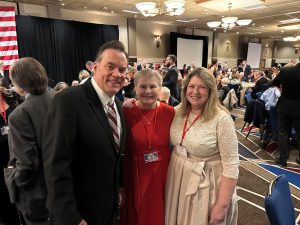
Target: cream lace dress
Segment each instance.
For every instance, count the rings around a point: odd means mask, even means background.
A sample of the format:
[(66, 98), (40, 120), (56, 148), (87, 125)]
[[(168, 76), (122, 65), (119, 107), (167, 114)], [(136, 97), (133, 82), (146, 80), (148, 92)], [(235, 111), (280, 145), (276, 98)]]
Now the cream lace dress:
[[(220, 185), (221, 175), (231, 178), (237, 179), (239, 171), (238, 169), (239, 163), (238, 148), (238, 144), (233, 121), (229, 114), (222, 110), (220, 110), (213, 119), (207, 122), (202, 122), (201, 118), (195, 122), (193, 126), (187, 132), (182, 145), (186, 147), (188, 153), (187, 158), (177, 153), (176, 148), (173, 150), (168, 170), (167, 180), (165, 193), (166, 209), (165, 217), (166, 225), (208, 225), (210, 212), (212, 207), (217, 199)], [(177, 112), (177, 108), (170, 132), (171, 144), (177, 147), (180, 143), (183, 129), (186, 117), (181, 117)], [(227, 215), (222, 225), (233, 225), (237, 224), (237, 204), (236, 193), (234, 193)], [(187, 124), (187, 128), (193, 122), (196, 116), (190, 113)]]

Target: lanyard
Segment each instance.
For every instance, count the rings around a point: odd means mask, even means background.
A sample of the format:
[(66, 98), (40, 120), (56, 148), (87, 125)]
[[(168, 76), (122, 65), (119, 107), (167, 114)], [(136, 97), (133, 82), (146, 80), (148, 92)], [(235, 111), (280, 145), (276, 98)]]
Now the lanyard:
[(142, 122), (144, 127), (146, 131), (148, 144), (148, 147), (151, 152), (152, 148), (152, 138), (154, 138), (155, 130), (156, 126), (157, 110), (157, 103), (156, 105), (154, 119), (154, 123), (152, 131), (152, 135), (150, 138), (150, 135), (148, 131), (148, 127), (150, 126), (150, 122), (146, 119), (145, 115), (144, 115), (139, 107), (140, 106), (137, 106), (142, 118)]
[(182, 145), (184, 138), (189, 129), (193, 126), (197, 119), (198, 120), (200, 117), (200, 115), (197, 115), (197, 116), (194, 120), (187, 129), (187, 124), (190, 112), (188, 112), (186, 118), (184, 125), (184, 128), (182, 134), (180, 145)]
[(6, 125), (7, 125), (6, 112), (5, 106), (5, 102), (2, 96), (1, 101), (1, 109), (3, 109), (3, 112), (0, 112), (0, 113), (4, 120)]

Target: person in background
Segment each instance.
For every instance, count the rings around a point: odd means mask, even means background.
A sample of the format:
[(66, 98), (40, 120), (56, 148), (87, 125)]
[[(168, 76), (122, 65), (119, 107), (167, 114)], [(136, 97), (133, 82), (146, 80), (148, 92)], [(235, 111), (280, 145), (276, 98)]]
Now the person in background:
[(169, 105), (174, 107), (178, 105), (179, 103), (179, 101), (177, 99), (170, 95), (170, 90), (166, 87), (162, 87), (159, 94), (159, 99), (160, 101), (165, 103)]
[(18, 198), (16, 200), (16, 205), (22, 214), (25, 220), (27, 225), (48, 225), (49, 214), (46, 205), (47, 192), (44, 177), (44, 171), (42, 157), (42, 150), (44, 126), (46, 119), (44, 115), (47, 113), (49, 105), (54, 93), (47, 91), (48, 84), (46, 71), (42, 65), (37, 60), (27, 57), (14, 62), (10, 69), (10, 78), (18, 94), (25, 97), (25, 101), (20, 105), (11, 113), (8, 121), (9, 127), (9, 131), (8, 136), (10, 152), (10, 162), (7, 166), (16, 168), (13, 177), (14, 181), (17, 187)]
[(176, 56), (171, 54), (169, 55), (168, 55), (166, 59), (165, 66), (168, 67), (168, 71), (163, 79), (163, 83), (162, 85), (169, 88), (170, 90), (171, 95), (176, 98), (176, 89), (178, 77), (178, 70), (176, 66)]
[(210, 69), (210, 70), (214, 76), (216, 78), (218, 74), (218, 59), (216, 58), (212, 58), (212, 65)]
[(187, 66), (188, 65), (184, 64), (182, 70), (181, 68), (180, 72), (182, 76), (182, 78), (185, 78), (187, 76), (188, 72)]
[(9, 160), (8, 129), (9, 131), (8, 123), (8, 119), (13, 110), (22, 102), (20, 96), (13, 91), (9, 91), (0, 85), (0, 144), (0, 169), (1, 167), (0, 176), (0, 217), (5, 225), (20, 225), (17, 210), (15, 205), (10, 202), (8, 190), (6, 184), (5, 185), (4, 173), (3, 169), (7, 167)]
[(248, 82), (251, 77), (248, 76), (251, 76), (251, 66), (247, 64), (247, 61), (245, 60), (242, 61), (243, 71), (243, 76), (242, 81)]
[(120, 163), (124, 148), (126, 133), (126, 128), (120, 101), (114, 96), (124, 84), (128, 63), (128, 57), (123, 44), (119, 41), (110, 41), (101, 46), (96, 57), (94, 69), (94, 76), (82, 85), (69, 88), (55, 95), (49, 109), (45, 129), (48, 133), (44, 135), (43, 155), (45, 175), (48, 193), (47, 205), (51, 215), (56, 225), (106, 225), (116, 224), (118, 205), (122, 203), (120, 184)]
[(55, 87), (51, 90), (58, 92), (59, 92), (69, 87), (69, 85), (64, 82), (60, 82), (56, 84)]
[(93, 76), (94, 72), (94, 63), (91, 61), (87, 61), (85, 64), (85, 66), (90, 76)]
[(89, 72), (85, 70), (81, 70), (79, 73), (79, 78), (78, 76), (79, 82), (79, 84), (82, 84), (87, 81), (87, 80), (90, 76)]
[(278, 128), (278, 140), (280, 156), (275, 158), (275, 162), (285, 167), (287, 166), (287, 161), (289, 153), (289, 142), (290, 134), (293, 127), (294, 129), (298, 147), (299, 153), (298, 159), (296, 159), (296, 163), (300, 164), (300, 94), (299, 90), (300, 84), (300, 62), (294, 66), (281, 68), (279, 74), (275, 77), (272, 84), (282, 89), (282, 92), (277, 104)]
[(134, 91), (134, 77), (137, 72), (137, 69), (134, 67), (132, 67), (128, 69), (127, 73), (128, 85), (127, 84), (124, 88), (125, 92), (125, 97), (128, 98), (133, 98), (135, 96)]
[(257, 95), (258, 93), (262, 94), (263, 92), (269, 88), (269, 81), (266, 77), (263, 71), (255, 71), (254, 76), (255, 85), (256, 86), (252, 87), (251, 97), (254, 99), (257, 99), (258, 97)]
[(166, 176), (171, 152), (169, 145), (169, 134), (170, 128), (174, 115), (174, 108), (162, 102), (157, 101), (162, 83), (162, 78), (156, 71), (149, 69), (143, 69), (135, 75), (135, 89), (138, 100), (134, 102), (133, 108), (127, 108), (123, 107), (123, 111), (128, 129), (124, 165), (124, 189), (126, 198), (125, 203), (121, 210), (120, 225), (164, 225), (164, 192)]
[(218, 99), (215, 78), (206, 68), (196, 68), (187, 77), (184, 82), (182, 97), (182, 102), (179, 106), (175, 108), (175, 116), (172, 123), (170, 133), (171, 145), (174, 146), (168, 170), (165, 194), (165, 205), (166, 209), (165, 216), (165, 225), (233, 225), (237, 225), (237, 204), (236, 187), (239, 171), (239, 166), (238, 143), (233, 121), (229, 113), (220, 103)]

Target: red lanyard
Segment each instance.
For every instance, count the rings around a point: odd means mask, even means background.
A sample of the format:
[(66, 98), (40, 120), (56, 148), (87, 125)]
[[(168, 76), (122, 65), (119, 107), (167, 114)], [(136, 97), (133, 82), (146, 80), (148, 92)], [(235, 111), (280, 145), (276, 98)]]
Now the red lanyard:
[(3, 109), (3, 112), (0, 112), (0, 113), (4, 120), (6, 125), (7, 125), (6, 112), (5, 106), (5, 102), (2, 96), (1, 101), (1, 109)]
[(140, 113), (142, 117), (142, 122), (146, 131), (147, 137), (148, 145), (150, 152), (152, 149), (152, 138), (154, 138), (155, 130), (156, 126), (157, 110), (157, 103), (156, 105), (154, 119), (154, 123), (152, 131), (152, 136), (150, 137), (148, 130), (149, 125), (150, 127), (150, 122), (146, 119), (145, 115), (144, 115), (139, 107), (140, 106), (137, 106)]
[(184, 128), (182, 134), (180, 145), (182, 145), (184, 138), (189, 129), (193, 126), (197, 119), (198, 120), (200, 117), (200, 115), (197, 115), (197, 116), (194, 120), (187, 129), (187, 124), (190, 112), (188, 112), (186, 118), (184, 125)]

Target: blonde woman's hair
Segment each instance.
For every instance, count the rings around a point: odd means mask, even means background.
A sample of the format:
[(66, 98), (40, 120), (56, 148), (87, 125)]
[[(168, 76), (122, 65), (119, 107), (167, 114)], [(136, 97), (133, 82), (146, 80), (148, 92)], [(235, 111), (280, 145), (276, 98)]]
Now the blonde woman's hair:
[(184, 81), (183, 87), (181, 95), (181, 105), (179, 109), (179, 113), (184, 118), (191, 109), (191, 105), (187, 99), (186, 96), (187, 88), (189, 84), (191, 79), (194, 77), (201, 79), (204, 84), (208, 89), (209, 94), (208, 95), (208, 99), (206, 103), (202, 112), (201, 118), (205, 121), (209, 121), (210, 120), (216, 115), (219, 110), (223, 110), (227, 112), (228, 112), (221, 104), (218, 97), (217, 90), (216, 82), (215, 78), (207, 69), (202, 67), (198, 67), (188, 74), (188, 75)]
[(136, 73), (136, 75), (134, 77), (134, 84), (136, 88), (138, 83), (140, 79), (140, 78), (144, 77), (149, 79), (153, 77), (155, 77), (157, 79), (159, 87), (162, 87), (162, 76), (156, 71), (149, 68), (144, 68), (146, 69), (143, 69)]
[(83, 70), (82, 69), (79, 73), (79, 81), (80, 81), (90, 76), (91, 75), (87, 72), (89, 71)]

